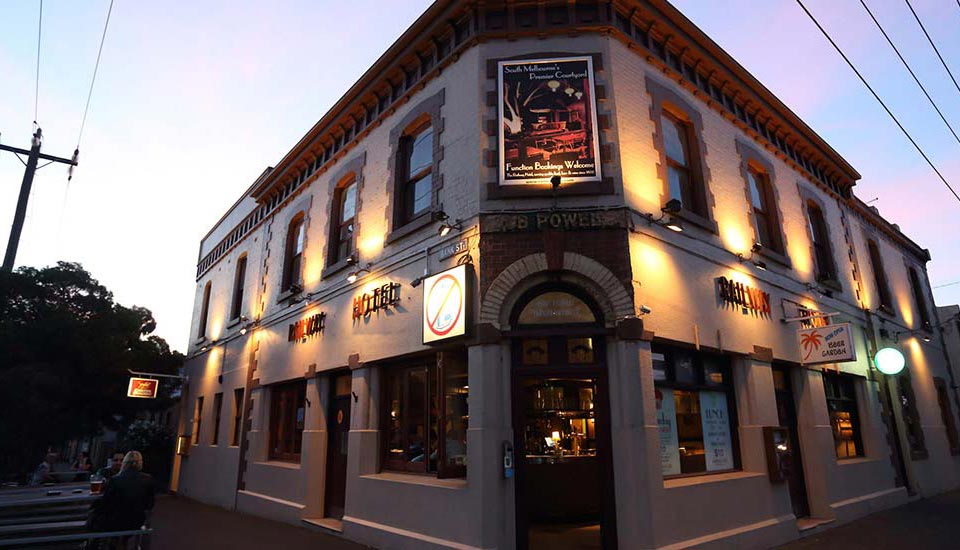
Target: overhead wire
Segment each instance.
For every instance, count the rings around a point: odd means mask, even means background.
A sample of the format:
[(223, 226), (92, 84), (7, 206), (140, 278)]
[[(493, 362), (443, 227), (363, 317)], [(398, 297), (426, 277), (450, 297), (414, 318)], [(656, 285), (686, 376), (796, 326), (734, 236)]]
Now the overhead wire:
[(796, 0), (799, 5), (815, 25), (858, 77), (897, 125), (901, 131), (907, 138), (937, 175), (944, 184), (958, 201), (960, 201), (960, 196), (949, 183), (940, 171), (934, 164), (885, 103), (870, 85), (860, 72), (836, 43), (811, 12), (806, 7), (801, 0)]
[(42, 30), (43, 0), (40, 0), (39, 9), (37, 48), (35, 82), (35, 96), (34, 125), (37, 125), (38, 113), (39, 83), (40, 73), (41, 44)]
[(864, 0), (859, 1), (896, 54), (916, 83), (919, 87), (958, 143), (960, 145), (960, 137), (949, 123), (940, 109), (896, 46), (872, 12)]
[[(947, 65), (943, 57), (911, 4), (909, 0), (905, 0), (907, 5), (937, 56), (950, 77), (958, 92), (960, 92), (960, 86), (949, 67)], [(960, 5), (960, 0), (958, 0), (958, 5)]]
[(111, 0), (109, 6), (96, 61), (95, 66), (90, 85), (78, 136), (77, 143), (77, 149), (79, 149), (79, 145), (81, 141), (88, 113), (93, 90), (101, 58), (106, 35), (110, 20), (114, 0)]

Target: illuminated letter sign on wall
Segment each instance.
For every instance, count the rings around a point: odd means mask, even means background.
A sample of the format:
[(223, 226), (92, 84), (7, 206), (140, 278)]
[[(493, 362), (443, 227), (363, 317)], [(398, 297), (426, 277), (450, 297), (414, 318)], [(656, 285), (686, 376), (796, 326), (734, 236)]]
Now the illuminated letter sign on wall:
[(354, 320), (369, 316), (373, 312), (399, 304), (400, 300), (400, 291), (401, 285), (398, 283), (387, 283), (375, 289), (371, 292), (366, 292), (359, 296), (355, 297), (353, 301), (352, 314)]
[(465, 335), (467, 326), (467, 308), (469, 297), (467, 265), (461, 265), (428, 277), (423, 284), (423, 343), (429, 343)]
[(750, 310), (767, 315), (771, 314), (770, 297), (769, 293), (760, 290), (738, 282), (731, 281), (722, 276), (717, 278), (719, 296), (722, 301), (742, 308), (745, 314)]
[(561, 175), (564, 182), (595, 181), (601, 178), (592, 58), (587, 56), (500, 62), (498, 66), (499, 146), (500, 185), (547, 184), (552, 176)]
[(313, 335), (322, 333), (325, 327), (325, 323), (326, 313), (321, 312), (296, 322), (289, 325), (288, 332), (288, 341), (292, 342), (302, 340)]
[(156, 398), (158, 389), (158, 380), (154, 379), (150, 379), (131, 377), (129, 382), (127, 396), (135, 398)]
[(843, 323), (824, 327), (797, 330), (798, 343), (800, 350), (801, 363), (805, 365), (856, 361), (856, 353), (853, 341), (850, 323)]

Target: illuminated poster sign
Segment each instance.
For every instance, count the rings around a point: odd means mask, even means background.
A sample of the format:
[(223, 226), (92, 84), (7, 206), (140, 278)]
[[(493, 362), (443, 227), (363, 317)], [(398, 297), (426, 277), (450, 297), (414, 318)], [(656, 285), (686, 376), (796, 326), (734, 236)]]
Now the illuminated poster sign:
[(552, 176), (560, 175), (564, 182), (595, 181), (601, 178), (592, 57), (566, 57), (561, 58), (498, 62), (499, 147), (500, 185), (547, 184)]
[(372, 313), (400, 303), (400, 291), (401, 285), (398, 283), (387, 283), (381, 286), (354, 298), (352, 309), (352, 318), (356, 320), (367, 317)]
[(657, 421), (660, 444), (661, 469), (663, 475), (673, 475), (681, 473), (678, 434), (676, 419), (676, 410), (673, 390), (669, 388), (655, 387)]
[(821, 327), (798, 330), (797, 334), (800, 351), (801, 363), (805, 365), (811, 365), (855, 361), (856, 355), (850, 323), (843, 323)]
[(157, 397), (158, 387), (158, 380), (154, 379), (150, 379), (131, 377), (129, 382), (127, 396), (135, 398), (147, 398), (152, 399)]
[(734, 468), (734, 460), (726, 394), (721, 392), (701, 391), (699, 396), (706, 467), (706, 471), (720, 471)]
[(426, 278), (423, 283), (423, 343), (430, 343), (465, 335), (467, 327), (467, 309), (469, 297), (468, 280), (468, 265), (461, 265)]
[(770, 299), (770, 294), (759, 289), (737, 282), (731, 281), (724, 277), (717, 277), (718, 292), (720, 300), (728, 304), (742, 308), (744, 314), (749, 311), (769, 315), (771, 312)]
[(293, 342), (303, 340), (310, 336), (322, 333), (325, 327), (325, 323), (326, 313), (321, 312), (296, 322), (289, 325), (288, 330), (288, 341)]

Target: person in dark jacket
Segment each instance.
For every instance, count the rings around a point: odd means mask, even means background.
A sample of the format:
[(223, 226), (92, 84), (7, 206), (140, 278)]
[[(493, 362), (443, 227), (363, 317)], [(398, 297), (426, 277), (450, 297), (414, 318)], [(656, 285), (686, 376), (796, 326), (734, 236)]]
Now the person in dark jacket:
[[(120, 472), (105, 483), (102, 497), (93, 503), (90, 524), (91, 530), (103, 532), (139, 530), (146, 522), (147, 515), (154, 505), (154, 484), (150, 475), (141, 472), (143, 465), (142, 454), (136, 451), (130, 451), (123, 458)], [(129, 541), (123, 540), (118, 548), (126, 548)]]

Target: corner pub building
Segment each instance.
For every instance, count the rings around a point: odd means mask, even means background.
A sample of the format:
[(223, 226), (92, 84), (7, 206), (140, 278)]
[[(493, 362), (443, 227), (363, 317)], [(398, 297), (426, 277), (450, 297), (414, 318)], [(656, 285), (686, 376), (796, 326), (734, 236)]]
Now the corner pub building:
[[(202, 240), (174, 487), (178, 494), (231, 509), (297, 524), (310, 523), (378, 548), (701, 548), (768, 547), (960, 485), (957, 400), (925, 269), (929, 254), (852, 194), (859, 174), (829, 145), (707, 36), (665, 0), (436, 1), (273, 168), (264, 171)], [(907, 367), (898, 375), (881, 374), (873, 365), (877, 350), (900, 349)]]

